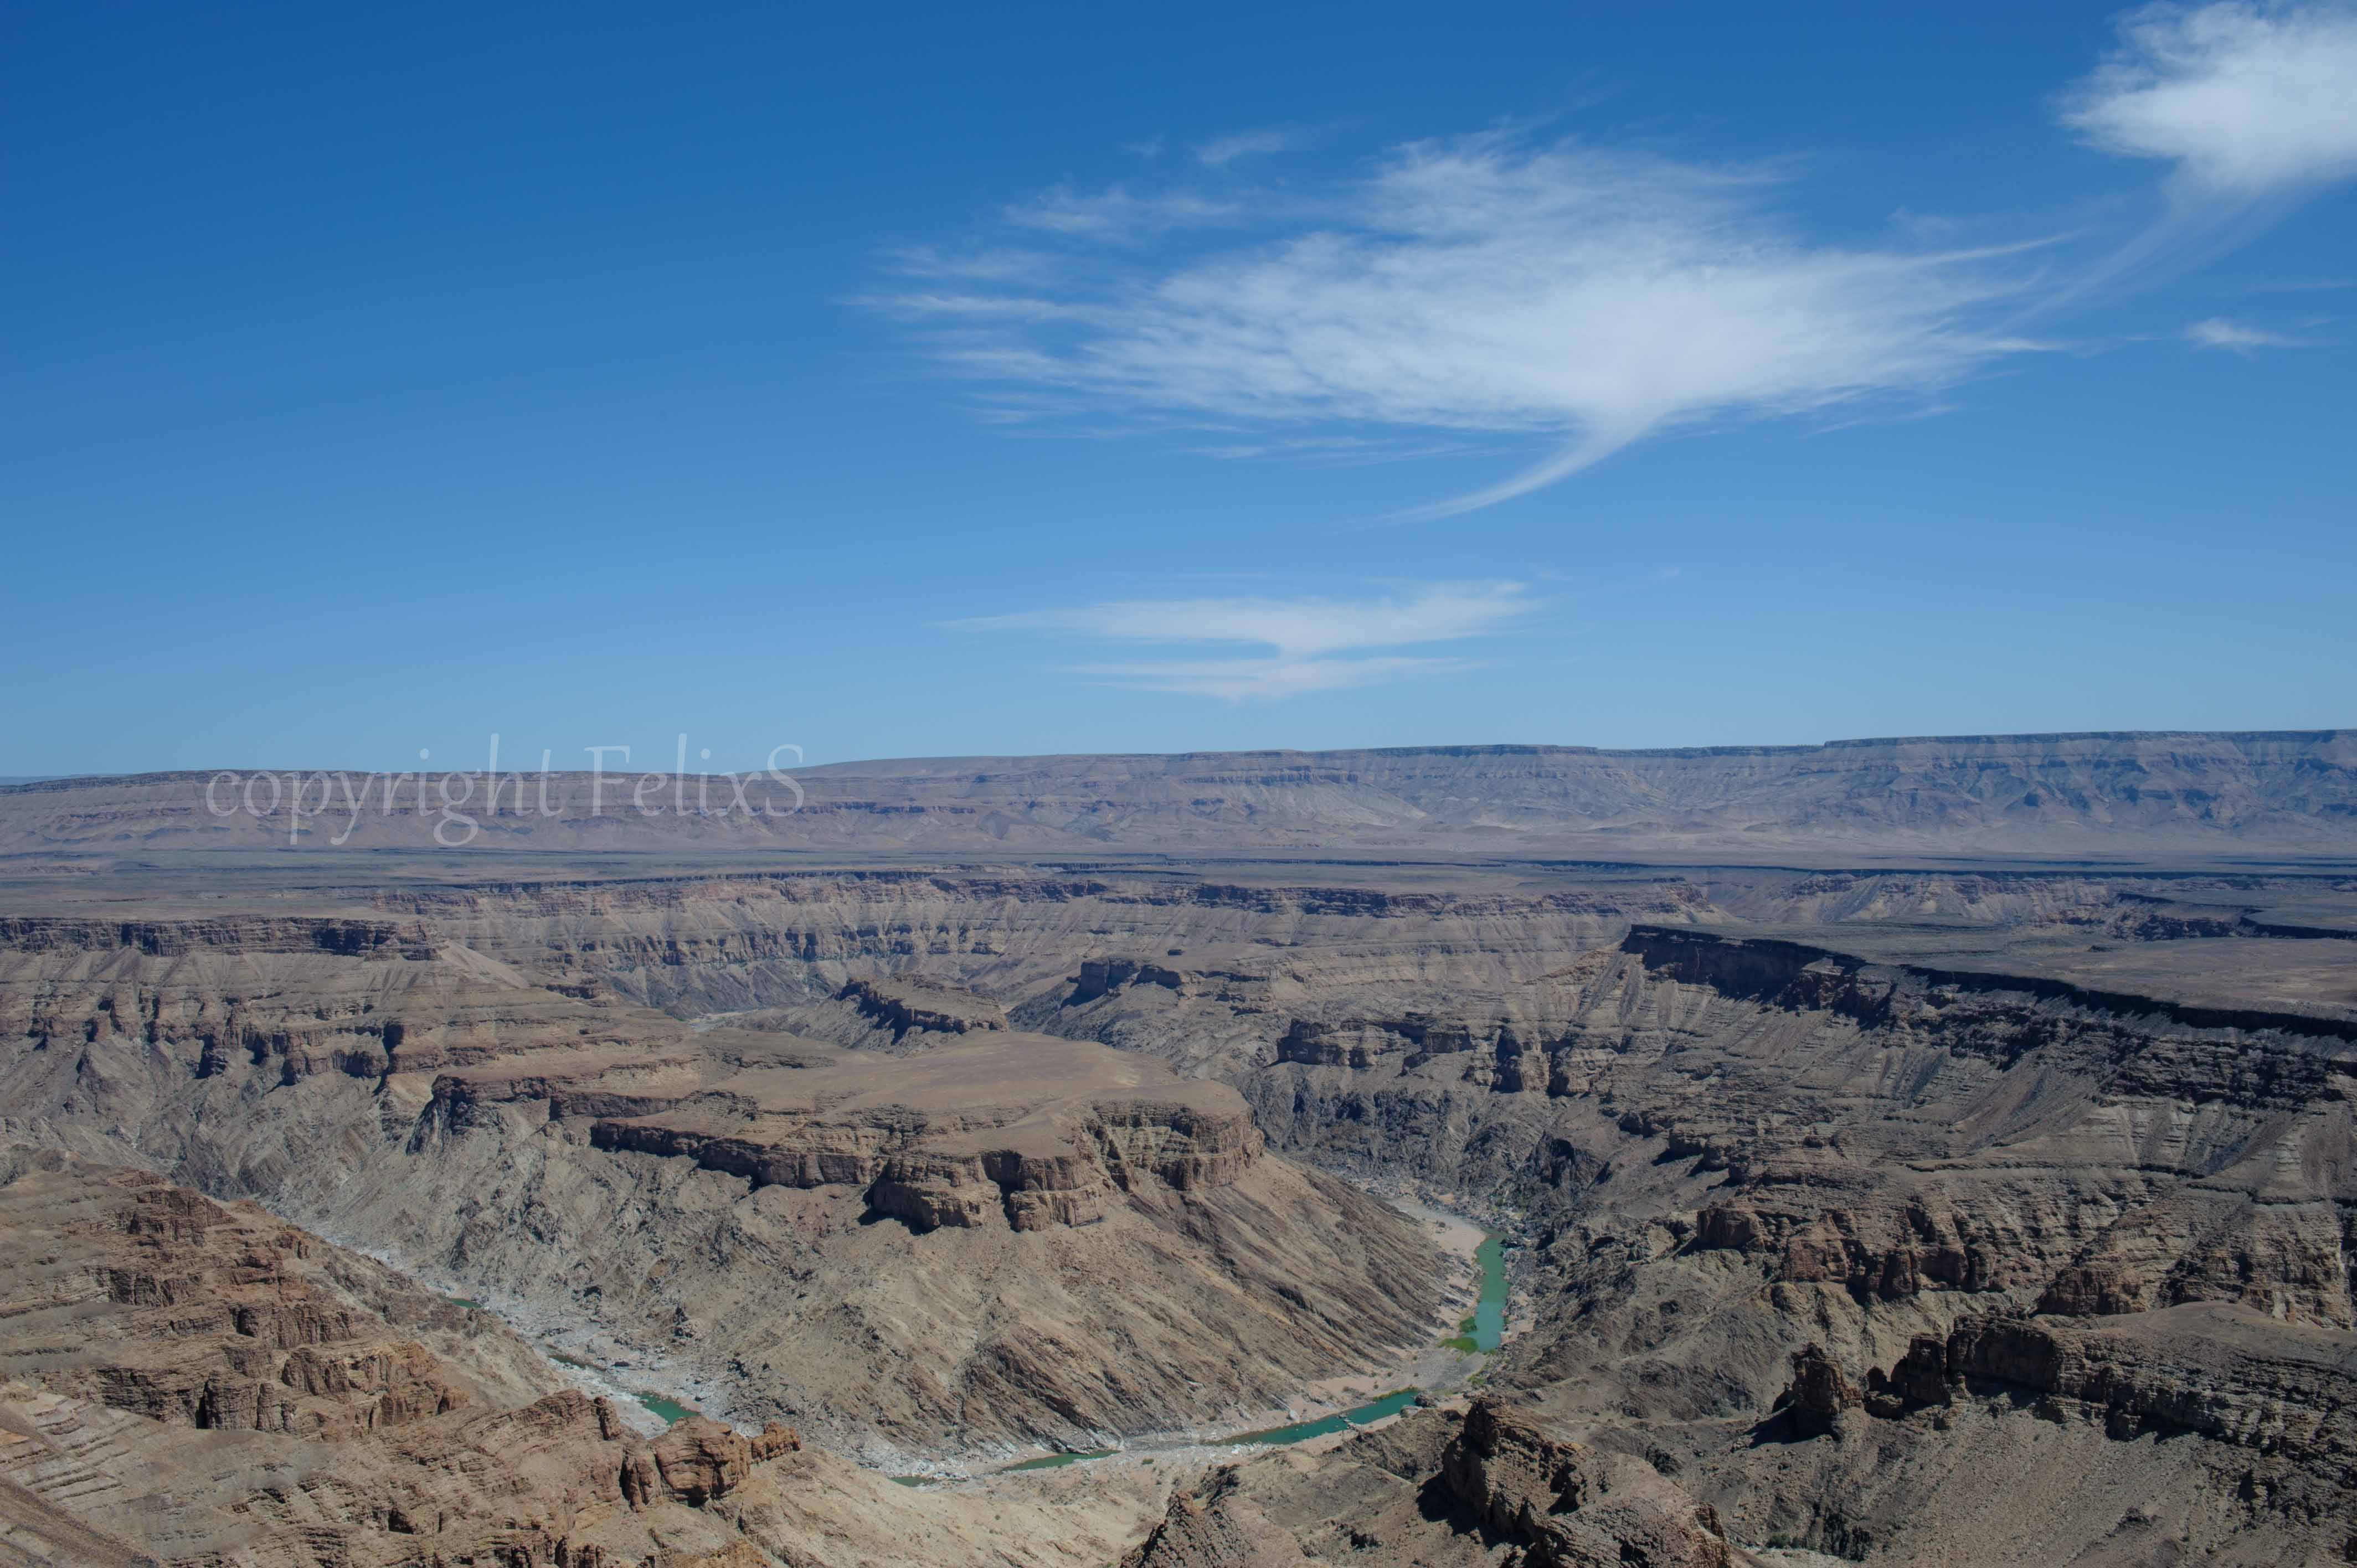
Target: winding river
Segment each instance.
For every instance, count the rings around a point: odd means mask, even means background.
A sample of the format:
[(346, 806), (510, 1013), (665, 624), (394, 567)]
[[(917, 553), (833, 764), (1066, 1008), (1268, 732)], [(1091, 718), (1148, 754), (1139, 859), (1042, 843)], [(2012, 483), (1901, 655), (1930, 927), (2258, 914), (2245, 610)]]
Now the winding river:
[[(1408, 1386), (1351, 1409), (1290, 1424), (1241, 1432), (1224, 1437), (1169, 1446), (1286, 1445), (1337, 1434), (1393, 1417), (1410, 1406), (1425, 1390)], [(1509, 1288), (1501, 1235), (1491, 1233), (1478, 1246), (1474, 1255), (1480, 1273), (1480, 1287), (1474, 1313), (1462, 1322), (1458, 1335), (1442, 1342), (1442, 1347), (1485, 1355), (1496, 1352), (1502, 1343)], [(1007, 1465), (991, 1473), (1006, 1474), (1056, 1468), (1114, 1456), (1132, 1450), (1109, 1448), (1051, 1454)], [(693, 1408), (663, 1395), (641, 1390), (630, 1390), (640, 1403), (667, 1423), (675, 1423), (697, 1412)], [(553, 1360), (587, 1370), (603, 1371), (592, 1363), (569, 1355), (551, 1351)], [(911, 1475), (892, 1477), (892, 1480), (911, 1487), (935, 1484), (945, 1477)], [(453, 1304), (484, 1311), (481, 1302), (449, 1295)]]
[[(1290, 1444), (1336, 1434), (1392, 1417), (1411, 1405), (1423, 1390), (1410, 1386), (1351, 1409), (1306, 1422), (1244, 1432), (1208, 1441), (1209, 1446)], [(1460, 1336), (1446, 1344), (1485, 1355), (1494, 1353), (1502, 1343), (1508, 1294), (1501, 1236), (1487, 1234), (1475, 1253), (1482, 1278), (1475, 1313), (1464, 1322)], [(1006, 1474), (1053, 1468), (1114, 1456), (1125, 1450), (1104, 1449), (1049, 1455), (1006, 1466), (993, 1473)], [(905, 1486), (925, 1485), (936, 1477), (909, 1476), (892, 1477)]]

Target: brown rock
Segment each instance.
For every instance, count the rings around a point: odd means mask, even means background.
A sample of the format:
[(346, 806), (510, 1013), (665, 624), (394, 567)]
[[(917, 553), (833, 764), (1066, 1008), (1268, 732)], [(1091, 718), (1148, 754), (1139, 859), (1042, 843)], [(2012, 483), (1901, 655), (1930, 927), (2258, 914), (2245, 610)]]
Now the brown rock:
[(1600, 1454), (1582, 1444), (1554, 1437), (1497, 1398), (1477, 1398), (1442, 1463), (1441, 1480), (1493, 1533), (1523, 1544), (1529, 1568), (1727, 1568), (1731, 1557), (1714, 1514), (1640, 1459)]
[(1863, 1405), (1863, 1396), (1820, 1346), (1813, 1343), (1792, 1354), (1792, 1381), (1777, 1402), (1796, 1431), (1805, 1435), (1823, 1435), (1836, 1433), (1846, 1413)]

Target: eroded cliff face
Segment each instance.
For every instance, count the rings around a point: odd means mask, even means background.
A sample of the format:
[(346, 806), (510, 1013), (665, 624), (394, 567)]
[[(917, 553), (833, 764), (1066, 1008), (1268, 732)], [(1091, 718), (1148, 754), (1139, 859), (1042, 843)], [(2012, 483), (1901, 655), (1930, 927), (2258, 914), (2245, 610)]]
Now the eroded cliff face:
[(375, 1263), (243, 1205), (223, 1205), (152, 1176), (22, 1147), (0, 1152), (0, 1220), (13, 1244), (0, 1259), (0, 1293), (11, 1305), (0, 1339), (0, 1533), (10, 1561), (84, 1568), (310, 1568), (324, 1562), (369, 1568), (471, 1563), (597, 1568), (759, 1568), (777, 1563), (866, 1568), (896, 1563), (943, 1568), (992, 1560), (1100, 1563), (1145, 1525), (1156, 1491), (1007, 1481), (974, 1498), (913, 1494), (810, 1447), (784, 1425), (746, 1432), (695, 1415), (649, 1437), (606, 1400), (587, 1397), (489, 1314), (442, 1301)]
[[(475, 1125), (489, 1105), (545, 1103), (555, 1119), (587, 1119), (592, 1148), (677, 1158), (764, 1187), (856, 1188), (870, 1212), (899, 1218), (920, 1233), (943, 1226), (979, 1227), (995, 1212), (1014, 1230), (1098, 1223), (1122, 1197), (1206, 1191), (1237, 1183), (1259, 1163), (1265, 1146), (1239, 1097), (1219, 1086), (1178, 1081), (1151, 1065), (1126, 1063), (1086, 1044), (993, 1029), (977, 1043), (938, 1046), (913, 1068), (808, 1044), (783, 1048), (784, 1066), (752, 1067), (703, 1080), (681, 1079), (668, 1095), (648, 1081), (636, 1058), (568, 1049), (436, 1075), (432, 1109), (452, 1129)], [(776, 1060), (781, 1052), (755, 1036), (754, 1047)]]
[(1433, 1274), (1332, 1168), (1523, 1215), (1514, 1255), (1523, 1330), (1493, 1369), (1512, 1441), (1640, 1512), (1598, 1533), (1525, 1527), (1609, 1515), (1531, 1480), (1499, 1516), (1442, 1463), (1466, 1418), (1418, 1417), (1415, 1455), (1275, 1455), (1181, 1491), (1151, 1545), (1167, 1562), (1360, 1561), (1394, 1539), (1402, 1554), (1684, 1550), (1697, 1520), (1731, 1555), (1774, 1542), (1930, 1565), (2038, 1552), (2091, 1563), (2333, 1561), (2351, 1461), (2338, 1423), (2352, 1318), (2352, 1084), (2357, 948), (2330, 876), (1544, 871), (1524, 867), (1439, 888), (1043, 872), (830, 872), (371, 890), (361, 907), (200, 938), (161, 923), (26, 927), (0, 963), (11, 1125), (56, 1144), (128, 1150), (529, 1303), (562, 1304), (597, 1326), (600, 1352), (693, 1374), (750, 1419), (773, 1415), (888, 1459), (962, 1442), (1087, 1441), (1157, 1413), (1215, 1425), (1431, 1329), (1396, 1283)]
[(2350, 1173), (2351, 1090), (2357, 1086), (2357, 1027), (2334, 1018), (2184, 1006), (2020, 977), (1873, 965), (1796, 946), (1642, 929), (1629, 940), (1624, 986), (1705, 984), (1715, 998), (1755, 1006), (1780, 1080), (1803, 1065), (1823, 1088), (1787, 1111), (1823, 1116), (1822, 1130), (1797, 1138), (1728, 1112), (1760, 1091), (1759, 1045), (1723, 1061), (1717, 1094), (1674, 1093), (1622, 1112), (1623, 1126), (1727, 1171), (1720, 1195), (1698, 1212), (1694, 1244), (1771, 1259), (1777, 1280), (1836, 1283), (1854, 1294), (1893, 1301), (1928, 1290), (2009, 1293), (2051, 1312), (2131, 1312), (2201, 1300), (2233, 1301), (2278, 1319), (2351, 1327), (2352, 1276), (2342, 1241), (2356, 1191)]
[(735, 1531), (686, 1511), (748, 1480), (753, 1466), (799, 1445), (780, 1428), (748, 1441), (705, 1422), (648, 1444), (485, 1314), (440, 1301), (370, 1261), (348, 1254), (248, 1205), (227, 1207), (153, 1176), (20, 1148), (7, 1154), (0, 1201), (12, 1241), (0, 1286), (16, 1305), (0, 1354), (0, 1468), (46, 1516), (61, 1516), (114, 1544), (160, 1545), (173, 1558), (274, 1564), (479, 1560), (638, 1563), (657, 1554), (668, 1531), (721, 1547)]
[[(2253, 938), (2240, 914), (2219, 919), (2201, 956), (2247, 954), (2255, 1000), (2232, 1006), (2207, 971), (2159, 995), (2126, 988), (2190, 941), (2177, 916), (2161, 927), (2116, 890), (2050, 922), (2093, 933), (2093, 947), (2043, 972), (1873, 959), (1820, 942), (1652, 924), (1498, 993), (1384, 1012), (1309, 996), (1274, 1015), (1248, 1013), (1200, 978), (1172, 986), (1103, 965), (1031, 1020), (1154, 1047), (1161, 1030), (1233, 1041), (1224, 1062), (1277, 1148), (1480, 1196), (1510, 1195), (1530, 1218), (1523, 1264), (1537, 1318), (1499, 1372), (1558, 1438), (1648, 1456), (1721, 1514), (1730, 1538), (1915, 1563), (1991, 1561), (2000, 1541), (2046, 1541), (2059, 1558), (2142, 1563), (2162, 1548), (2248, 1562), (2331, 1560), (2352, 1533), (2333, 1503), (2352, 1476), (2338, 1415), (2350, 1348), (2357, 1206), (2351, 1120), (2357, 947)], [(2307, 999), (2260, 979), (2278, 958), (2296, 964)]]
[(1508, 1144), (1530, 1211), (1539, 1323), (1510, 1353), (1501, 1380), (1536, 1400), (1554, 1430), (1657, 1455), (1741, 1538), (1902, 1562), (1981, 1561), (1963, 1541), (2040, 1538), (2064, 1560), (2144, 1562), (2164, 1539), (2227, 1562), (2325, 1560), (2341, 1549), (2350, 1451), (2337, 1424), (2352, 1339), (2351, 1039), (2340, 1018), (2190, 1006), (2045, 980), (1873, 962), (1791, 941), (1645, 928), (1554, 979), (1511, 1032), (1547, 1065), (1501, 1079), (1493, 1061), (1507, 1028), (1437, 1031), (1428, 1025), (1302, 1032), (1255, 1103), (1289, 1105), (1306, 1137), (1372, 1121), (1437, 1149)]
[(1222, 1064), (1278, 1146), (1358, 1168), (1414, 1171), (1431, 1181), (1520, 1191), (1545, 1215), (1567, 1215), (1629, 1171), (1633, 1155), (1690, 1176), (1691, 1214), (1668, 1204), (1677, 1246), (1773, 1260), (1774, 1278), (1896, 1301), (1933, 1291), (2010, 1293), (2053, 1309), (2128, 1311), (2202, 1299), (2234, 1299), (2282, 1319), (2351, 1326), (2347, 1155), (2357, 1022), (2328, 1014), (2226, 1008), (2096, 989), (2056, 978), (1874, 962), (1804, 943), (1641, 925), (1618, 944), (1453, 1014), (1435, 1005), (1383, 1016), (1326, 1009), (1268, 1017), (1203, 996), (1192, 1013), (1171, 1007), (1167, 988), (1079, 986), (1056, 1010), (1025, 1015), (1151, 1047), (1151, 1030), (1234, 1031), (1240, 1043)]
[[(884, 1466), (1041, 1442), (1100, 1447), (1108, 1437), (1198, 1424), (1240, 1425), (1322, 1376), (1363, 1369), (1430, 1339), (1447, 1273), (1421, 1238), (1389, 1210), (1334, 1179), (1261, 1155), (1239, 1103), (1209, 1120), (1156, 1102), (1101, 1114), (1093, 1099), (1060, 1148), (1025, 1147), (1020, 1161), (996, 1162), (1006, 1128), (957, 1136), (982, 1146), (962, 1155), (888, 1153), (902, 1132), (837, 1122), (841, 1147), (777, 1155), (780, 1141), (814, 1135), (756, 1110), (739, 1136), (716, 1136), (704, 1110), (619, 1122), (551, 1119), (539, 1102), (502, 1103), (461, 1130), (425, 1122), (413, 1145), (357, 1176), (330, 1205), (339, 1231), (418, 1236), (502, 1299), (564, 1300), (610, 1336), (619, 1354), (694, 1376), (741, 1417), (789, 1419)], [(1222, 1151), (1214, 1128), (1241, 1140)]]
[[(1235, 1091), (1097, 1045), (992, 1026), (923, 1031), (939, 1044), (896, 1056), (740, 1027), (695, 1027), (563, 977), (541, 977), (448, 939), (321, 943), (351, 924), (286, 919), (247, 950), (178, 932), (45, 929), (0, 973), (0, 1021), (17, 1039), (5, 1069), (9, 1125), (18, 1134), (105, 1157), (136, 1156), (220, 1193), (245, 1195), (576, 1331), (583, 1349), (662, 1369), (744, 1418), (795, 1420), (847, 1449), (889, 1462), (1251, 1419), (1322, 1377), (1363, 1370), (1430, 1340), (1450, 1277), (1415, 1227), (1337, 1180), (1272, 1159)], [(854, 1007), (893, 1004), (935, 1021), (952, 1015), (910, 987), (878, 982)]]
[(0, 1374), (164, 1422), (210, 1430), (271, 1432), (326, 1442), (347, 1440), (475, 1405), (522, 1402), (565, 1387), (565, 1380), (491, 1318), (434, 1295), (382, 1265), (341, 1252), (248, 1204), (224, 1206), (145, 1173), (85, 1166), (59, 1155), (20, 1148), (0, 1155), (0, 1195), (12, 1242), (0, 1264), (12, 1310), (9, 1338), (0, 1344)]
[(421, 922), (475, 950), (542, 978), (691, 1016), (785, 1009), (771, 1021), (829, 1039), (882, 1026), (896, 1033), (990, 1026), (995, 1013), (1066, 993), (1092, 959), (1125, 966), (1124, 986), (1141, 962), (1269, 1007), (1308, 992), (1498, 986), (1543, 972), (1573, 952), (1619, 940), (1633, 919), (1678, 920), (1709, 913), (1708, 894), (1678, 876), (1542, 890), (1467, 886), (1402, 891), (1364, 885), (1233, 884), (1182, 875), (1075, 876), (1030, 872), (805, 872), (615, 883), (560, 880), (477, 890), (373, 892), (379, 918)]
[(1219, 1467), (1172, 1497), (1162, 1520), (1125, 1563), (1125, 1568), (1259, 1568), (1348, 1562), (1368, 1568), (1464, 1568), (1506, 1562), (1535, 1568), (1729, 1568), (1760, 1561), (1724, 1539), (1716, 1516), (1643, 1460), (1558, 1437), (1534, 1422), (1528, 1409), (1486, 1396), (1465, 1410), (1416, 1412), (1391, 1429), (1319, 1454), (1275, 1455)]

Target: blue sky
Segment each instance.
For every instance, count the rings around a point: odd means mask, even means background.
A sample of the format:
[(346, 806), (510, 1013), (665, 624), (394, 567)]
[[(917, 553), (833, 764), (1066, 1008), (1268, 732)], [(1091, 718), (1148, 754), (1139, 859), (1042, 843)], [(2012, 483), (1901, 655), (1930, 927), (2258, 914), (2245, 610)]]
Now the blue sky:
[(716, 767), (757, 767), (782, 742), (820, 761), (877, 756), (1514, 741), (1632, 746), (1800, 742), (1869, 735), (2103, 728), (2319, 727), (2353, 723), (2352, 362), (2357, 311), (2357, 13), (2348, 5), (1822, 7), (1352, 5), (755, 8), (12, 6), (0, 66), (8, 241), (0, 249), (0, 461), (13, 656), (0, 773), (469, 761), (496, 731), (510, 759), (619, 742), (668, 763), (678, 734)]

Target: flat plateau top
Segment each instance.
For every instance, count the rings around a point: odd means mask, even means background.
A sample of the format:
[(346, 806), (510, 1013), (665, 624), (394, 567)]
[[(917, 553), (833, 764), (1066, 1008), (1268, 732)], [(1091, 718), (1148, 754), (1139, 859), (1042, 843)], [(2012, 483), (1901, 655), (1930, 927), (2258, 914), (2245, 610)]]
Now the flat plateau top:
[[(994, 1029), (930, 1047), (913, 1058), (810, 1046), (805, 1067), (755, 1068), (713, 1082), (708, 1092), (716, 1101), (726, 1096), (758, 1114), (780, 1114), (833, 1122), (868, 1122), (899, 1111), (937, 1122), (994, 1127), (1057, 1108), (1139, 1101), (1222, 1112), (1241, 1111), (1241, 1101), (1222, 1084), (1178, 1079), (1161, 1058), (1116, 1050), (1095, 1042)], [(665, 1117), (673, 1125), (686, 1125), (678, 1118), (705, 1113), (684, 1106)]]

